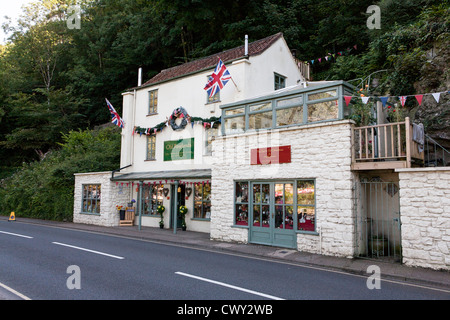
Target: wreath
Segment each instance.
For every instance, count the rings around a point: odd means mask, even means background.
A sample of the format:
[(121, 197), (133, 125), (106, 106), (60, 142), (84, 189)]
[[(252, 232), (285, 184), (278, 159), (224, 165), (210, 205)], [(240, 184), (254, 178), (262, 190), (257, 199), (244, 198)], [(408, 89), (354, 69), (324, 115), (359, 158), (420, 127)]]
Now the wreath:
[[(169, 123), (173, 130), (175, 131), (179, 130), (183, 130), (186, 126), (188, 121), (189, 116), (185, 109), (181, 107), (180, 107), (176, 109), (175, 109), (169, 119)], [(177, 125), (176, 122), (175, 122), (178, 117), (182, 118), (180, 125)]]

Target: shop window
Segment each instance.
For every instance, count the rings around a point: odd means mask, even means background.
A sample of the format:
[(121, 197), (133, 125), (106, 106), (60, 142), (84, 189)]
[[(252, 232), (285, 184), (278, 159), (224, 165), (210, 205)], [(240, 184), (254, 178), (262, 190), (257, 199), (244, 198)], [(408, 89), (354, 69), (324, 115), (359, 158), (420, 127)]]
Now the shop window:
[(243, 114), (242, 116), (229, 118), (225, 119), (225, 132), (228, 134), (241, 133), (245, 131), (245, 118)]
[(194, 211), (193, 218), (198, 219), (210, 219), (211, 207), (211, 187), (209, 183), (204, 183), (200, 183), (194, 184)]
[(88, 185), (83, 185), (82, 188), (83, 191), (82, 196), (82, 207), (81, 209), (82, 213), (100, 214), (101, 192), (101, 185), (99, 184), (90, 184)]
[(301, 181), (297, 181), (297, 219), (298, 223), (297, 228), (300, 231), (315, 231), (315, 223), (316, 219), (315, 212), (315, 187), (314, 180), (305, 180)]
[(163, 186), (161, 185), (145, 185), (144, 183), (143, 188), (143, 214), (146, 215), (159, 215), (157, 212), (157, 208), (159, 205), (163, 205)]
[(248, 226), (248, 205), (249, 201), (248, 197), (249, 193), (249, 189), (248, 182), (236, 182), (235, 189), (235, 225)]

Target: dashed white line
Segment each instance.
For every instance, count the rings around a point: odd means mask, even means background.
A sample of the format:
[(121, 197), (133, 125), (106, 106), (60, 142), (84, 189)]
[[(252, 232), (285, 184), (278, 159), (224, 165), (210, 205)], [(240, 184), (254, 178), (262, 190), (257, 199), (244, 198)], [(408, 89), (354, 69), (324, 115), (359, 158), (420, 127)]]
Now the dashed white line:
[(11, 235), (15, 236), (20, 237), (31, 239), (33, 239), (33, 237), (19, 234), (13, 233), (8, 232), (0, 231), (0, 233), (4, 234)]
[(256, 295), (264, 297), (269, 299), (276, 300), (285, 300), (285, 299), (274, 296), (259, 292), (232, 285), (225, 283), (205, 278), (185, 273), (181, 272), (175, 272), (175, 274), (176, 274), (188, 277), (207, 282), (226, 287), (237, 290)]
[(126, 259), (123, 257), (114, 255), (102, 252), (84, 248), (71, 245), (57, 242), (51, 242), (54, 244), (67, 247), (76, 249), (93, 253), (106, 256), (117, 259)]

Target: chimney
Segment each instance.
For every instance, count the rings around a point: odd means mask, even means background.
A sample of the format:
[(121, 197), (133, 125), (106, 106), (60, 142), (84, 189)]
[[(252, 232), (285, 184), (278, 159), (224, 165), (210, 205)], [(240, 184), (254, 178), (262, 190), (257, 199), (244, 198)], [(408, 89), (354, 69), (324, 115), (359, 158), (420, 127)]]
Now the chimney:
[(248, 54), (248, 35), (245, 35), (245, 55), (247, 58)]
[(142, 68), (139, 68), (138, 73), (138, 86), (139, 88), (142, 84)]

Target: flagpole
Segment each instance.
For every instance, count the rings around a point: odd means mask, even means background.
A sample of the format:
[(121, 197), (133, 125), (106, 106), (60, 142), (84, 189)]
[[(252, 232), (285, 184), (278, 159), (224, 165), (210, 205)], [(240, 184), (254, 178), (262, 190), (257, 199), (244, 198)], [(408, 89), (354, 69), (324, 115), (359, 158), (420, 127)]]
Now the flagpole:
[(240, 92), (239, 88), (237, 86), (232, 77), (231, 78), (231, 79), (236, 88), (238, 92)]

